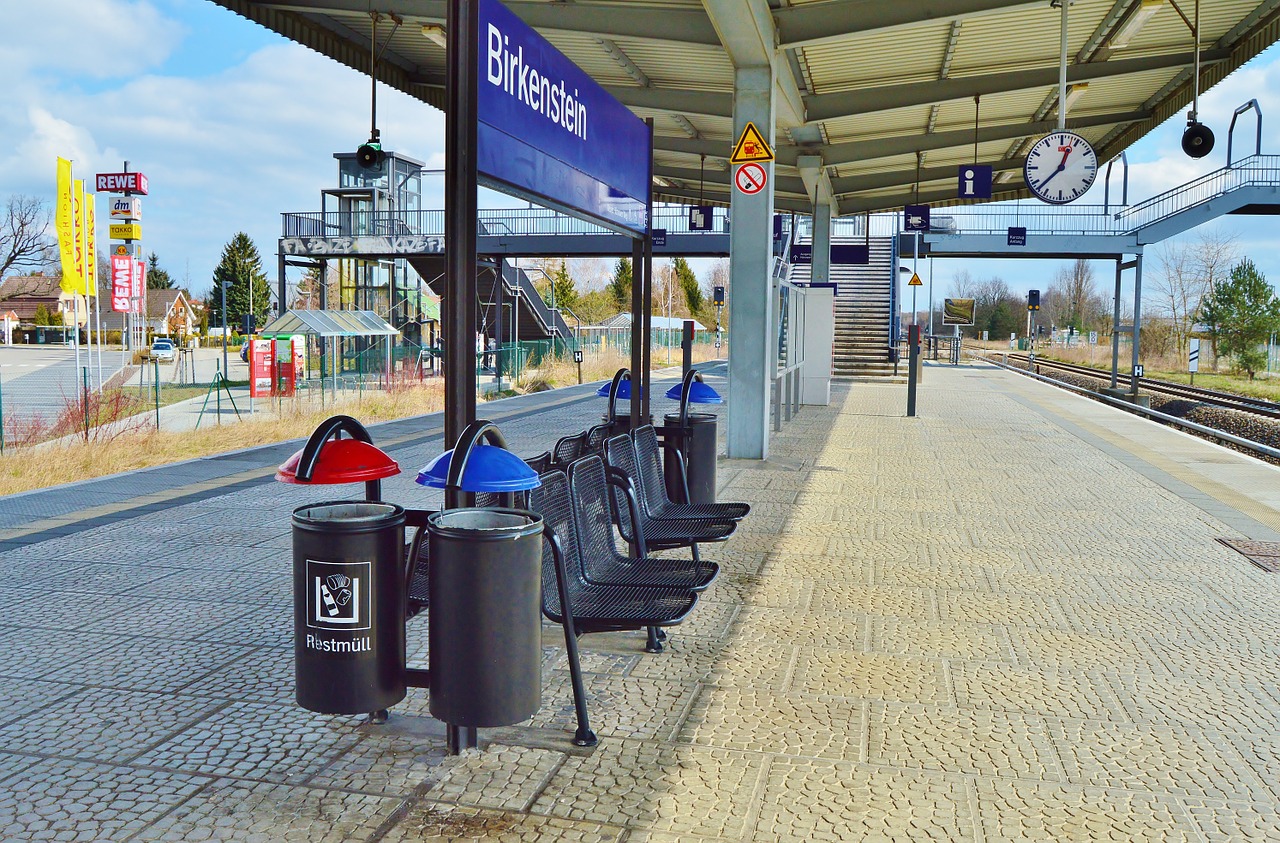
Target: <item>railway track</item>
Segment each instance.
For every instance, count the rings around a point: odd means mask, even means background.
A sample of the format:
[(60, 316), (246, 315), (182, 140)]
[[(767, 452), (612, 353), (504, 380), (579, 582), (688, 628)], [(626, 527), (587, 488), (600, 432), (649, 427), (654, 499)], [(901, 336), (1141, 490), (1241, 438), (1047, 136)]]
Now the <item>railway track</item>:
[[(1140, 379), (1141, 391), (1214, 406), (1250, 413), (1272, 419), (1280, 420), (1280, 404), (1263, 400), (1171, 382), (1145, 378)], [(1041, 358), (1036, 358), (1036, 365), (1042, 369), (1049, 369), (1066, 372), (1109, 382), (1111, 373), (1094, 368)], [(1025, 354), (1008, 354), (1008, 359), (1025, 367), (1031, 358)], [(1117, 374), (1117, 385), (1131, 386), (1131, 377), (1126, 374)]]
[[(1110, 404), (1116, 407), (1183, 430), (1280, 466), (1280, 406), (1273, 403), (1169, 382), (1141, 378), (1140, 390), (1151, 399), (1151, 409), (1100, 392), (1099, 382), (1109, 384), (1111, 373), (1037, 357), (1034, 368), (1054, 373), (1047, 374), (1027, 368), (1031, 360), (1026, 354), (996, 355), (976, 355), (995, 365)], [(1118, 376), (1117, 385), (1130, 385), (1128, 376)]]

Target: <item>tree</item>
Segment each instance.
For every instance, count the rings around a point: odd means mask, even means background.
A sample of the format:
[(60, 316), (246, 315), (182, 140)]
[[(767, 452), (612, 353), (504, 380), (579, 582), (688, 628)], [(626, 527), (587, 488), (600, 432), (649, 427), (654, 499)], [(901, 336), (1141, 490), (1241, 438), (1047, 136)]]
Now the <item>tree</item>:
[(576, 307), (579, 297), (575, 284), (568, 271), (565, 261), (561, 260), (556, 268), (548, 274), (550, 279), (549, 285), (552, 293), (552, 300), (557, 308), (572, 310)]
[(1210, 327), (1210, 333), (1217, 339), (1217, 347), (1223, 354), (1234, 358), (1238, 367), (1246, 372), (1251, 381), (1258, 370), (1265, 368), (1266, 358), (1259, 346), (1268, 340), (1270, 333), (1280, 328), (1280, 299), (1253, 262), (1246, 257), (1233, 267), (1227, 280), (1216, 285), (1212, 294), (1207, 297), (1201, 309), (1202, 317)]
[(616, 264), (613, 275), (606, 285), (606, 290), (612, 298), (617, 309), (621, 311), (630, 311), (633, 278), (632, 263), (629, 258), (619, 258)]
[[(210, 324), (235, 328), (241, 324), (243, 316), (252, 312), (258, 326), (264, 325), (270, 306), (270, 288), (262, 268), (261, 258), (257, 247), (246, 233), (238, 232), (224, 247), (221, 259), (213, 274), (213, 288), (209, 298)], [(222, 294), (225, 289), (226, 318), (224, 323)]]
[(1106, 321), (1106, 301), (1098, 290), (1092, 265), (1087, 259), (1077, 259), (1071, 264), (1061, 267), (1044, 292), (1041, 315), (1037, 317), (1038, 322), (1047, 322), (1059, 328), (1073, 327), (1078, 334), (1100, 326)]
[(705, 304), (705, 296), (696, 275), (683, 257), (675, 257), (674, 262), (674, 271), (690, 315), (699, 316)]
[[(38, 303), (33, 318), (33, 324), (40, 326), (47, 326), (56, 323), (48, 308), (44, 303)], [(62, 320), (60, 318), (56, 321), (60, 324)]]
[[(0, 222), (0, 280), (11, 274), (30, 273), (44, 268), (53, 260), (56, 243), (48, 233), (51, 217), (48, 209), (43, 200), (33, 196), (13, 195), (7, 201)], [(11, 284), (4, 297), (9, 298), (26, 294), (34, 290)]]
[[(1186, 351), (1187, 340), (1205, 297), (1212, 294), (1217, 285), (1226, 275), (1229, 267), (1240, 258), (1235, 237), (1215, 229), (1201, 233), (1193, 243), (1164, 242), (1156, 251), (1156, 269), (1153, 284), (1162, 296), (1155, 304), (1156, 310), (1171, 319), (1177, 351), (1181, 354)], [(1213, 357), (1216, 366), (1217, 349), (1215, 344)]]
[(148, 268), (146, 282), (147, 289), (171, 289), (175, 286), (173, 280), (168, 272), (158, 266), (158, 255), (153, 251), (148, 258)]

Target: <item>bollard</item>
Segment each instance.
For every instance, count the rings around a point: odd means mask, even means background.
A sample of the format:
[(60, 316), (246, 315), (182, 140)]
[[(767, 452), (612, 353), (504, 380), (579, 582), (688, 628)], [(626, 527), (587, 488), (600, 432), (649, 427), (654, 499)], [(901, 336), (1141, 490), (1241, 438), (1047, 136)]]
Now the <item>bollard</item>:
[(913, 324), (909, 329), (908, 347), (909, 353), (907, 410), (907, 417), (914, 417), (916, 413), (916, 406), (917, 376), (920, 352), (919, 341), (920, 328)]

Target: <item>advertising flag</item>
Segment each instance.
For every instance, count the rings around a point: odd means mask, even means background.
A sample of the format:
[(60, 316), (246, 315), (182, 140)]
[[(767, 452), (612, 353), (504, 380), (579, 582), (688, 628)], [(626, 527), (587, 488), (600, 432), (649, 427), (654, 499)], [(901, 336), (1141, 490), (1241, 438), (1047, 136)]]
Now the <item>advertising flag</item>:
[(75, 268), (76, 280), (72, 292), (82, 295), (85, 293), (84, 216), (84, 199), (83, 180), (75, 179), (72, 183), (72, 193), (74, 217)]
[(61, 288), (65, 292), (74, 292), (79, 286), (79, 279), (76, 266), (76, 234), (71, 162), (58, 156), (57, 161), (57, 180), (56, 226), (62, 270)]
[(129, 255), (111, 255), (111, 276), (112, 280), (111, 305), (113, 312), (133, 312), (131, 297), (132, 290), (133, 260)]
[(96, 251), (96, 221), (95, 210), (96, 198), (95, 194), (85, 194), (85, 275), (87, 291), (87, 295), (97, 297)]

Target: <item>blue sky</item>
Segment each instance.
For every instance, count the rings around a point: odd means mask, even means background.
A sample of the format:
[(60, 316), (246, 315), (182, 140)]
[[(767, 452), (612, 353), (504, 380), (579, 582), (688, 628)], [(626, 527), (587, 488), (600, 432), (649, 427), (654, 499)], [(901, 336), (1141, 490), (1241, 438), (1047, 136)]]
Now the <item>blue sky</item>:
[[(205, 0), (43, 0), (37, 3), (6, 2), (4, 35), (0, 35), (0, 137), (0, 195), (31, 194), (53, 200), (55, 155), (72, 158), (78, 178), (118, 170), (125, 159), (149, 176), (152, 194), (144, 201), (143, 244), (173, 276), (199, 294), (207, 289), (223, 245), (239, 230), (255, 239), (273, 278), (281, 212), (319, 209), (319, 190), (336, 182), (334, 152), (353, 150), (368, 137), (368, 78), (280, 37)], [(1178, 146), (1184, 118), (1176, 117), (1131, 149), (1131, 199), (1140, 200), (1219, 167), (1225, 162), (1226, 130), (1233, 108), (1255, 96), (1270, 119), (1280, 117), (1280, 49), (1274, 47), (1201, 98), (1202, 117), (1219, 135), (1214, 154), (1198, 162), (1184, 157)], [(443, 116), (435, 109), (382, 86), (377, 103), (384, 145), (438, 168), (443, 165)], [(1061, 265), (1055, 261), (952, 261), (939, 261), (934, 273), (936, 295), (945, 295), (953, 275), (963, 269), (980, 278), (999, 274), (1015, 289), (1044, 288)], [(1238, 236), (1242, 250), (1256, 261), (1273, 283), (1280, 279), (1280, 259), (1274, 246), (1276, 218), (1229, 217), (1215, 224)], [(441, 207), (440, 177), (426, 177), (427, 207)], [(1097, 273), (1106, 285), (1110, 270), (1100, 263)], [(1081, 201), (1101, 204), (1100, 192)]]

